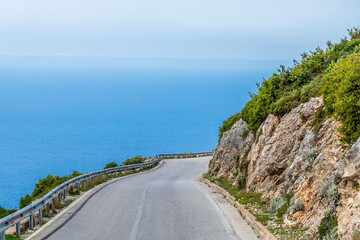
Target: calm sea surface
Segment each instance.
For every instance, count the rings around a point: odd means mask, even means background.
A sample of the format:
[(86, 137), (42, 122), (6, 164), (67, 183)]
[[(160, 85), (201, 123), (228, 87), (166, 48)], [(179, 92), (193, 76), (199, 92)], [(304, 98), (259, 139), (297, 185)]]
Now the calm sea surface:
[(191, 70), (111, 69), (93, 69), (76, 68), (53, 69), (29, 68), (1, 69), (0, 78), (0, 205), (7, 208), (18, 207), (20, 197), (31, 193), (35, 183), (41, 178), (49, 174), (58, 175), (69, 175), (75, 170), (86, 172), (102, 169), (106, 163), (113, 161), (120, 163), (125, 159), (134, 155), (153, 156), (159, 153), (210, 151), (217, 146), (218, 128), (227, 117), (239, 111), (249, 98), (247, 93), (256, 89), (255, 83), (268, 76), (273, 70), (252, 69), (248, 70)]

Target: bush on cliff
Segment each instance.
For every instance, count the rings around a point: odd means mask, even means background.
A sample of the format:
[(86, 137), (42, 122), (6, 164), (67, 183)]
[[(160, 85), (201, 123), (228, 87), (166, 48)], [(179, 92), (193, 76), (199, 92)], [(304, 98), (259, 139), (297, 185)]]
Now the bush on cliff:
[(7, 216), (8, 215), (9, 215), (17, 211), (16, 209), (6, 209), (0, 206), (0, 219)]
[(142, 163), (143, 161), (143, 157), (141, 156), (135, 156), (135, 157), (127, 159), (121, 164), (124, 165), (128, 165)]
[(20, 205), (19, 203), (20, 208), (23, 208), (27, 206), (33, 201), (37, 199), (42, 197), (50, 191), (58, 186), (64, 182), (68, 180), (81, 175), (78, 171), (74, 171), (71, 175), (65, 176), (64, 177), (48, 175), (47, 177), (40, 179), (39, 178), (39, 182), (35, 184), (35, 187), (31, 195), (25, 195), (27, 196), (21, 198), (20, 201)]
[(360, 104), (359, 95), (359, 83), (360, 81), (359, 74), (360, 29), (354, 28), (349, 30), (350, 39), (344, 37), (339, 43), (335, 44), (328, 42), (326, 51), (319, 48), (301, 55), (302, 59), (299, 61), (294, 60), (294, 66), (286, 68), (281, 65), (277, 73), (275, 73), (269, 78), (258, 85), (257, 93), (250, 95), (250, 99), (242, 110), (238, 113), (225, 120), (219, 130), (219, 141), (225, 132), (230, 130), (234, 123), (241, 118), (247, 123), (250, 130), (255, 134), (259, 127), (269, 114), (273, 114), (279, 116), (286, 114), (301, 103), (308, 101), (310, 98), (324, 95), (325, 105), (327, 110), (328, 116), (335, 116), (342, 122), (343, 126), (340, 130), (344, 135), (343, 141), (352, 144), (360, 135), (359, 118), (359, 108)]
[(104, 168), (104, 169), (113, 168), (118, 166), (118, 164), (113, 161), (114, 162), (111, 162), (107, 164), (106, 165)]

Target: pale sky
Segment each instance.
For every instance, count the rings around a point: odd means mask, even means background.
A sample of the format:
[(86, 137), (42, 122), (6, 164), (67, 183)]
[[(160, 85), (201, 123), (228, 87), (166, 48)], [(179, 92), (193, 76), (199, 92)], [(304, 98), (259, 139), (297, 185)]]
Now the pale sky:
[(83, 56), (117, 57), (202, 58), (278, 59), (291, 59), (299, 56), (303, 52), (313, 49), (317, 46), (324, 46), (327, 40), (337, 41), (348, 33), (345, 29), (360, 25), (360, 0), (255, 0), (251, 1), (237, 0), (63, 0), (0, 0), (0, 54), (4, 56), (10, 55)]

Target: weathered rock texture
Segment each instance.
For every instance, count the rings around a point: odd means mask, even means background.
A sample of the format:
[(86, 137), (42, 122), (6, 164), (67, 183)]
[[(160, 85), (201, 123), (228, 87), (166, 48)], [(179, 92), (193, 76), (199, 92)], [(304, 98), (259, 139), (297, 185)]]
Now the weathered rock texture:
[[(289, 213), (285, 214), (285, 223), (290, 226), (301, 223), (303, 227), (309, 227), (307, 233), (311, 235), (316, 234), (326, 209), (337, 206), (335, 213), (338, 218), (338, 233), (341, 239), (351, 239), (354, 232), (360, 230), (360, 196), (358, 190), (358, 182), (360, 175), (360, 140), (349, 150), (339, 141), (340, 135), (336, 129), (341, 125), (333, 119), (325, 119), (315, 130), (311, 123), (317, 110), (324, 107), (321, 97), (312, 99), (308, 102), (300, 105), (287, 114), (280, 118), (270, 114), (258, 130), (256, 136), (249, 132), (246, 123), (240, 119), (223, 137), (214, 152), (214, 156), (210, 164), (211, 173), (217, 178), (222, 176), (232, 180), (236, 184), (245, 184), (247, 191), (251, 185), (251, 188), (263, 193), (264, 198), (271, 198), (281, 194), (292, 193), (296, 199), (302, 201), (305, 207), (303, 211), (299, 211), (293, 214)], [(327, 201), (321, 201), (318, 196), (320, 191), (327, 184), (338, 184), (340, 200), (334, 198)]]

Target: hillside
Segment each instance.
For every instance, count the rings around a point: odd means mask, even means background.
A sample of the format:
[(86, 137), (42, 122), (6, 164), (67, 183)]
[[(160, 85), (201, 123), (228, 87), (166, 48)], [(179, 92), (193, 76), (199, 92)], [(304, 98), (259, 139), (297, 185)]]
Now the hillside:
[[(342, 38), (340, 43), (335, 44), (328, 42), (326, 51), (319, 48), (303, 55), (301, 61), (294, 61), (294, 66), (287, 68), (281, 66), (277, 73), (261, 83), (256, 94), (251, 95), (251, 99), (241, 111), (227, 119), (220, 128), (219, 142), (209, 165), (210, 169), (208, 174), (213, 181), (230, 181), (242, 194), (261, 194), (261, 206), (265, 204), (261, 213), (254, 204), (246, 205), (256, 216), (268, 216), (267, 219), (262, 222), (281, 239), (299, 239), (300, 237), (289, 236), (278, 230), (284, 227), (291, 229), (300, 229), (304, 239), (341, 239), (358, 239), (360, 228), (360, 199), (359, 194), (360, 172), (360, 41), (360, 29), (354, 28), (349, 31), (350, 38)], [(275, 220), (268, 217), (271, 212), (277, 215)]]

